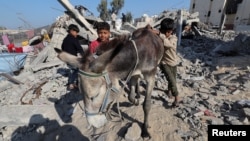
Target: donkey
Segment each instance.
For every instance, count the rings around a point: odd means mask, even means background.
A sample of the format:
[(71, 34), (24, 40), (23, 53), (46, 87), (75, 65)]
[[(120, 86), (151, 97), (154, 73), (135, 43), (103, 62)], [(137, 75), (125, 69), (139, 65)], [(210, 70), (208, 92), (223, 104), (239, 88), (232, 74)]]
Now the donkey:
[(147, 81), (145, 98), (143, 103), (144, 119), (142, 130), (142, 137), (151, 137), (148, 131), (149, 125), (148, 119), (151, 106), (151, 95), (155, 82), (155, 76), (158, 64), (160, 63), (164, 50), (163, 43), (159, 37), (150, 31), (151, 26), (146, 26), (146, 27), (138, 29), (132, 33), (132, 40), (126, 36), (122, 36), (115, 38), (107, 43), (102, 43), (99, 47), (101, 53), (99, 57), (93, 60), (91, 54), (87, 53), (81, 58), (73, 56), (55, 48), (55, 50), (58, 54), (58, 58), (64, 62), (79, 68), (78, 80), (80, 93), (83, 94), (84, 100), (86, 118), (90, 125), (98, 128), (104, 125), (107, 121), (106, 114), (109, 109), (112, 102), (116, 101), (119, 96), (122, 87), (121, 87), (118, 80), (126, 80), (126, 82), (130, 82), (130, 88), (129, 101), (138, 106), (139, 102), (136, 98), (136, 94), (135, 90), (139, 78)]

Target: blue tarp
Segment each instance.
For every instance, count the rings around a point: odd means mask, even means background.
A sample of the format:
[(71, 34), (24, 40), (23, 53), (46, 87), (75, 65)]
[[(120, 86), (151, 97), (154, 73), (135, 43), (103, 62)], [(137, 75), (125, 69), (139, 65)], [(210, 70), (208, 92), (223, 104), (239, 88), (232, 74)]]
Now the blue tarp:
[(12, 72), (20, 70), (23, 66), (24, 68), (25, 62), (27, 55), (26, 53), (0, 53), (0, 73), (12, 73)]

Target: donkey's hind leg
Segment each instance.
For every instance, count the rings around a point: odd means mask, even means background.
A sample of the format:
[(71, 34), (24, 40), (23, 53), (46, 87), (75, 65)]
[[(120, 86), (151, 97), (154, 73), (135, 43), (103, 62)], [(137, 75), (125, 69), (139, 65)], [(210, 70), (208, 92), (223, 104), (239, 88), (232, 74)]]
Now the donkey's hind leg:
[(139, 105), (139, 101), (140, 100), (136, 99), (136, 94), (137, 96), (136, 92), (136, 88), (138, 84), (138, 81), (140, 77), (139, 75), (134, 75), (136, 76), (132, 76), (130, 82), (130, 93), (128, 98), (130, 102), (136, 105)]
[(151, 137), (148, 131), (148, 128), (150, 128), (148, 120), (149, 116), (149, 114), (151, 107), (151, 93), (152, 93), (155, 81), (155, 79), (154, 75), (156, 71), (156, 68), (155, 71), (153, 71), (146, 75), (144, 75), (147, 82), (146, 90), (146, 94), (145, 99), (143, 104), (144, 118), (144, 122), (142, 130), (142, 136), (145, 137), (149, 137), (149, 138)]

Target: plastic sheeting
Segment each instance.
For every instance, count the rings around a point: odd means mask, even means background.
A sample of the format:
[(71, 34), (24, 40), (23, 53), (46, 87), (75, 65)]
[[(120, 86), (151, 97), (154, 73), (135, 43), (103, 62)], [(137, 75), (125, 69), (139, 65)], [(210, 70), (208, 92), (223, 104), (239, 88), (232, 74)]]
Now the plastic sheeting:
[(11, 73), (15, 71), (17, 71), (24, 67), (27, 56), (27, 54), (25, 53), (1, 53), (0, 56), (0, 73)]

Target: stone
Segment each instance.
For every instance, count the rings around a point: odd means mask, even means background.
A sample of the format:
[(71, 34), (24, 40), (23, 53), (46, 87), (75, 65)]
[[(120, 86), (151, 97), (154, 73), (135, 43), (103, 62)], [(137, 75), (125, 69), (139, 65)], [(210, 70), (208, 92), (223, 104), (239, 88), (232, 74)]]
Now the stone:
[(218, 95), (224, 96), (228, 94), (227, 93), (223, 91), (217, 90), (216, 90), (215, 94)]
[(159, 97), (159, 95), (157, 91), (152, 91), (152, 92), (151, 96), (154, 97)]
[(236, 125), (243, 125), (243, 123), (238, 120), (233, 120), (229, 122), (231, 123), (229, 124)]
[(177, 113), (177, 115), (176, 116), (182, 119), (186, 118), (186, 117), (185, 113)]
[(249, 121), (247, 117), (243, 119), (242, 122), (244, 125), (248, 125), (249, 123)]
[(208, 99), (209, 97), (209, 95), (204, 93), (201, 94), (200, 92), (199, 95), (202, 99)]
[(222, 74), (218, 75), (218, 77), (219, 81), (222, 81), (230, 76), (232, 74)]
[(239, 94), (241, 91), (238, 89), (237, 89), (231, 93), (234, 95)]
[(200, 81), (205, 79), (205, 77), (203, 76), (200, 76), (196, 77), (192, 77), (189, 79), (196, 81)]
[(246, 90), (250, 90), (250, 81), (248, 81), (244, 83), (243, 86), (244, 86)]
[(203, 113), (205, 112), (201, 111), (194, 114), (195, 117), (203, 116), (205, 114)]
[(228, 92), (228, 90), (226, 86), (219, 86), (219, 90), (224, 92)]
[(250, 100), (240, 100), (236, 102), (243, 107), (246, 106), (250, 107)]
[(161, 105), (162, 107), (163, 103), (162, 101), (155, 100), (150, 101), (153, 103), (151, 104), (160, 105)]
[(207, 120), (209, 124), (214, 125), (223, 125), (224, 123), (224, 121), (220, 118), (213, 117), (209, 117), (209, 119)]
[(197, 109), (200, 111), (206, 111), (208, 109), (206, 107), (202, 106), (197, 106)]
[(199, 84), (200, 83), (195, 82), (192, 84), (192, 88), (197, 89), (200, 87)]
[(210, 105), (216, 105), (218, 103), (212, 98), (210, 98), (206, 100)]
[(186, 112), (191, 113), (192, 111), (192, 109), (188, 107), (185, 107), (183, 108)]
[(140, 126), (136, 123), (133, 123), (131, 127), (129, 127), (125, 136), (125, 140), (128, 141), (138, 141), (136, 140), (140, 139), (141, 135), (141, 130)]
[(208, 89), (204, 88), (199, 88), (199, 92), (206, 93), (210, 93), (210, 91)]
[(243, 108), (243, 111), (246, 117), (250, 119), (250, 108)]
[(224, 115), (224, 120), (229, 123), (230, 123), (235, 120), (237, 120), (238, 116), (237, 118), (238, 114), (237, 116), (231, 115)]

